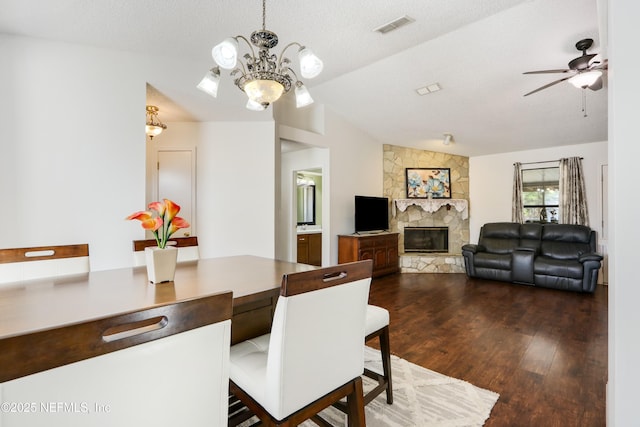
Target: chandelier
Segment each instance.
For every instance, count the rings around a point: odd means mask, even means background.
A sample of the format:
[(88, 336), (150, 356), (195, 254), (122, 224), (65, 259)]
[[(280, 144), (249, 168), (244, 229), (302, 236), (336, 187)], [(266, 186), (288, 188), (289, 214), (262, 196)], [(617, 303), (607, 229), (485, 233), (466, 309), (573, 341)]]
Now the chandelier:
[[(273, 32), (266, 30), (265, 24), (266, 10), (266, 0), (262, 0), (262, 29), (253, 32), (250, 37), (250, 41), (240, 35), (224, 40), (212, 48), (212, 56), (217, 65), (208, 72), (197, 87), (216, 98), (220, 79), (220, 68), (231, 70), (231, 76), (236, 76), (234, 84), (248, 96), (248, 101), (246, 105), (248, 109), (260, 111), (265, 109), (294, 87), (297, 108), (304, 107), (314, 102), (307, 89), (291, 67), (291, 61), (283, 55), (290, 46), (298, 46), (298, 56), (300, 73), (303, 78), (314, 78), (322, 71), (323, 63), (312, 51), (299, 43), (293, 42), (284, 47), (279, 57), (269, 51), (278, 44), (278, 36)], [(238, 61), (238, 44), (241, 39), (248, 47), (249, 52), (243, 55), (245, 63)]]
[(155, 135), (156, 136), (163, 132), (167, 127), (166, 125), (159, 121), (158, 117), (158, 107), (150, 105), (146, 105), (146, 122), (145, 133), (150, 137), (151, 141)]

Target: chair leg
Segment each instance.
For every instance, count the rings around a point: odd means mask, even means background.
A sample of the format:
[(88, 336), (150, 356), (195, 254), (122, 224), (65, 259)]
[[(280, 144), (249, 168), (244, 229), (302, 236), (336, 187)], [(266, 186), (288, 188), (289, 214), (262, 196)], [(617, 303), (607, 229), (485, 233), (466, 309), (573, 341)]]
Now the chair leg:
[(378, 385), (373, 389), (369, 391), (367, 395), (365, 395), (365, 405), (371, 402), (379, 394), (384, 390), (386, 391), (387, 403), (392, 405), (393, 401), (392, 379), (391, 368), (389, 330), (389, 326), (388, 325), (366, 337), (366, 342), (376, 337), (379, 337), (380, 349), (382, 358), (383, 372), (382, 376), (378, 373), (365, 368), (364, 375), (379, 382)]
[(392, 377), (390, 351), (389, 328), (387, 325), (383, 330), (380, 336), (380, 344), (382, 357), (383, 369), (384, 376), (387, 384), (386, 391), (387, 403), (392, 405), (393, 401)]
[(354, 389), (347, 397), (348, 426), (351, 427), (365, 427), (366, 425), (364, 407), (364, 403), (362, 381), (361, 377), (357, 377), (354, 381)]

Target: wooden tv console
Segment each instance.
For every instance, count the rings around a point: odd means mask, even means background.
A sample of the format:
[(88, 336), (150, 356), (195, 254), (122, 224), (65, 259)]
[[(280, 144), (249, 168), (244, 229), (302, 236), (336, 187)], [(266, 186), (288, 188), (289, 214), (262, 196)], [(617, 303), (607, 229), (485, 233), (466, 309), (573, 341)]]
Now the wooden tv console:
[(385, 233), (375, 234), (362, 234), (338, 235), (338, 264), (368, 259), (373, 259), (373, 277), (378, 277), (383, 275), (395, 273), (399, 271), (398, 233)]

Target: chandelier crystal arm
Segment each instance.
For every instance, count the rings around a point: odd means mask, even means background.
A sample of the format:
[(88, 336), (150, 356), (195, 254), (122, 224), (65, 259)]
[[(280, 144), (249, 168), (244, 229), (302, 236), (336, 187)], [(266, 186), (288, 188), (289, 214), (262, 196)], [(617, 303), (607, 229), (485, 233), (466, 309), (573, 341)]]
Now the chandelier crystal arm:
[(234, 37), (236, 40), (240, 39), (244, 41), (248, 47), (251, 52), (251, 56), (256, 57), (256, 54), (254, 49), (253, 46), (248, 39), (241, 35), (238, 35)]
[(283, 57), (288, 48), (292, 46), (299, 46), (299, 51), (305, 48), (304, 46), (297, 42), (291, 42), (283, 48), (278, 59), (278, 66), (281, 66), (283, 59), (287, 59)]

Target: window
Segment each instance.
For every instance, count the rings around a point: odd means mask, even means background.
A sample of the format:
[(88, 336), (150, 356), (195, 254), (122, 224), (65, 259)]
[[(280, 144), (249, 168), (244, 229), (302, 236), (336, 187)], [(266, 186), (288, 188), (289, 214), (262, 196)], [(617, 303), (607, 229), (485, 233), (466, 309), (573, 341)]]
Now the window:
[(522, 170), (523, 198), (523, 217), (525, 222), (557, 222), (559, 217), (559, 167), (548, 167), (546, 168), (530, 169)]

